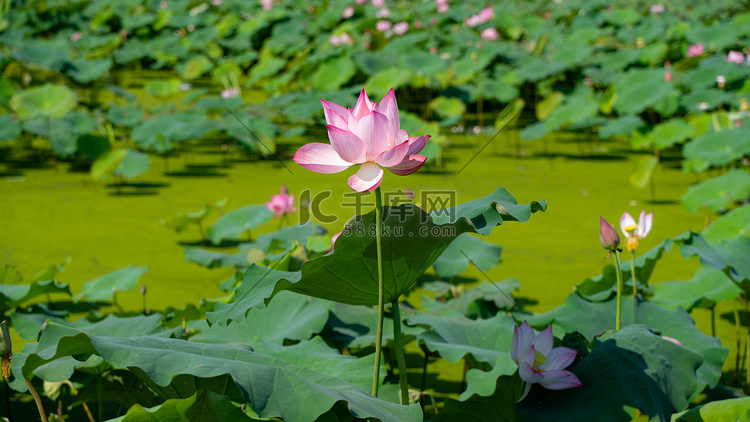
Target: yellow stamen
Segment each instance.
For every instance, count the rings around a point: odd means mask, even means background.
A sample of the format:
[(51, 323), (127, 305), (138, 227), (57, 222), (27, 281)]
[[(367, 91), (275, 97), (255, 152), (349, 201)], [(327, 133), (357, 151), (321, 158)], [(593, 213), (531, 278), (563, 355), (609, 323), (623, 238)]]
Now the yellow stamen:
[(636, 236), (627, 238), (626, 246), (627, 246), (628, 251), (632, 251), (631, 252), (637, 248), (639, 241), (639, 237)]

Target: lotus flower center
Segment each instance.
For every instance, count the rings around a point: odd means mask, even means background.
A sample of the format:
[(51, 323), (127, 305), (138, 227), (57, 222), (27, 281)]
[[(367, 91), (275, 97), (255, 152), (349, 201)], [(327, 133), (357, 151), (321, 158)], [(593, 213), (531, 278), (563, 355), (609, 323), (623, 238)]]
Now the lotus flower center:
[(628, 250), (631, 251), (635, 250), (637, 247), (639, 242), (639, 236), (633, 236), (627, 238), (626, 245)]
[(540, 372), (544, 372), (544, 370), (538, 368), (545, 363), (546, 363), (546, 357), (541, 353), (537, 351), (535, 353), (534, 363), (533, 368), (538, 371)]

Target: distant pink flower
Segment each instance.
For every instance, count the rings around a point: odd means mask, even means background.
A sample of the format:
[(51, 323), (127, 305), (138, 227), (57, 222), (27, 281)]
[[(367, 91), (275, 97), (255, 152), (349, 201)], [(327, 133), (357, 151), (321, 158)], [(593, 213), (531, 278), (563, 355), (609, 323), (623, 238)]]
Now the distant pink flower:
[(127, 38), (129, 34), (128, 30), (124, 29), (120, 30), (119, 34), (121, 38)]
[(481, 33), (481, 37), (486, 41), (492, 41), (497, 40), (499, 36), (498, 31), (494, 28), (485, 28)]
[(467, 18), (464, 22), (467, 26), (471, 27), (475, 27), (485, 23), (490, 20), (495, 16), (494, 11), (491, 7), (486, 7), (478, 13)]
[(379, 18), (385, 18), (390, 16), (390, 11), (387, 7), (383, 7), (376, 12), (376, 17)]
[(223, 3), (223, 1), (221, 0), (211, 0), (211, 4), (214, 6), (221, 6)]
[(399, 116), (394, 90), (392, 89), (383, 97), (379, 105), (371, 101), (363, 88), (354, 108), (349, 109), (328, 101), (322, 100), (330, 144), (310, 143), (302, 146), (295, 154), (293, 159), (296, 163), (309, 170), (320, 173), (338, 173), (352, 166), (360, 164), (358, 171), (348, 179), (348, 185), (357, 192), (372, 191), (380, 185), (383, 177), (383, 167), (397, 175), (407, 175), (416, 172), (427, 158), (418, 154), (424, 147), (430, 135), (409, 138), (405, 130), (400, 129)]
[(403, 21), (396, 23), (393, 27), (393, 32), (400, 36), (404, 34), (408, 31), (409, 27), (408, 23), (404, 21)]
[(492, 19), (495, 15), (494, 11), (491, 7), (487, 7), (483, 9), (478, 14), (484, 22), (486, 22)]
[(347, 33), (342, 33), (341, 35), (337, 36), (332, 36), (329, 38), (329, 42), (333, 45), (335, 46), (345, 44), (350, 44), (353, 42), (353, 38)]
[(670, 69), (668, 68), (666, 69), (665, 70), (664, 77), (664, 81), (667, 82), (672, 82), (673, 78), (673, 75)]
[(741, 64), (745, 61), (745, 57), (744, 56), (741, 52), (735, 51), (730, 51), (727, 55), (726, 60), (727, 62), (732, 63)]
[(378, 8), (383, 7), (385, 4), (385, 0), (372, 0), (372, 3), (373, 7)]
[(666, 9), (664, 5), (662, 4), (654, 4), (650, 6), (649, 11), (651, 15), (659, 14), (663, 13)]
[(653, 220), (653, 213), (646, 214), (645, 210), (642, 210), (639, 216), (639, 220), (637, 224), (632, 216), (627, 211), (623, 214), (620, 220), (620, 227), (626, 238), (627, 249), (631, 251), (635, 250), (638, 245), (639, 240), (646, 237), (651, 231)]
[(83, 36), (81, 32), (79, 31), (77, 31), (70, 35), (70, 37), (71, 41), (75, 42), (83, 38)]
[(519, 367), (519, 375), (526, 384), (525, 389), (519, 401), (523, 400), (530, 390), (532, 384), (538, 383), (545, 388), (553, 390), (559, 390), (577, 387), (583, 385), (576, 375), (569, 371), (565, 370), (574, 360), (577, 354), (575, 350), (565, 347), (559, 347), (553, 348), (554, 339), (551, 326), (536, 335), (530, 325), (525, 320), (522, 325), (514, 327), (511, 349), (511, 357)]
[(415, 20), (414, 23), (414, 27), (418, 29), (420, 29), (424, 26), (423, 25), (421, 20)]
[(388, 31), (391, 27), (391, 22), (387, 20), (380, 20), (376, 22), (376, 24), (375, 28), (380, 32), (384, 32)]
[(286, 185), (281, 185), (280, 194), (272, 195), (271, 200), (265, 203), (266, 208), (270, 211), (274, 213), (274, 218), (278, 218), (286, 214), (292, 214), (297, 211), (294, 205), (294, 196), (289, 194)]
[(167, 2), (163, 0), (159, 2), (159, 7), (162, 9), (166, 9), (168, 6)]
[(240, 93), (239, 89), (237, 88), (228, 88), (230, 89), (223, 90), (220, 94), (222, 98), (227, 99), (237, 97)]
[(447, 12), (450, 8), (449, 4), (447, 2), (445, 3), (438, 3), (437, 8), (437, 12), (442, 14), (443, 13)]
[(617, 250), (620, 240), (619, 236), (616, 230), (605, 220), (600, 216), (600, 243), (602, 247), (610, 251)]
[(699, 42), (693, 45), (689, 45), (686, 55), (688, 56), (686, 57), (695, 57), (699, 56), (703, 54), (705, 50), (703, 42)]
[(345, 7), (342, 12), (342, 17), (343, 19), (347, 19), (353, 16), (354, 12), (354, 7), (350, 5), (346, 7)]
[(273, 7), (273, 0), (259, 0), (260, 3), (263, 9), (267, 11), (272, 9)]
[(366, 0), (356, 0), (356, 3), (361, 5), (362, 4), (366, 3), (368, 1)]

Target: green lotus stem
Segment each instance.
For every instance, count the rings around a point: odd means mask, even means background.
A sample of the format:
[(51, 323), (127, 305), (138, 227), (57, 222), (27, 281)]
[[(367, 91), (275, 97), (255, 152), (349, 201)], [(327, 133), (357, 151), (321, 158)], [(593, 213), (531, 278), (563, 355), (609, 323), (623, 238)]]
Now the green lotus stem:
[(630, 265), (631, 269), (631, 281), (633, 285), (633, 318), (635, 323), (637, 307), (637, 296), (638, 292), (637, 285), (637, 281), (635, 269), (635, 261), (636, 257), (635, 252), (635, 248), (631, 252), (631, 261)]
[(740, 356), (741, 352), (740, 348), (741, 338), (741, 328), (739, 314), (737, 307), (737, 303), (736, 299), (733, 303), (733, 309), (736, 331), (736, 353), (734, 381), (736, 386), (739, 380)]
[(377, 255), (378, 277), (378, 320), (376, 336), (375, 353), (375, 359), (373, 376), (372, 396), (377, 397), (379, 385), (379, 380), (380, 362), (382, 350), (382, 340), (384, 309), (384, 283), (383, 272), (381, 228), (382, 220), (382, 199), (380, 187), (379, 186), (374, 190), (376, 203), (375, 209), (376, 223), (376, 243)]
[[(745, 362), (746, 364), (746, 394), (750, 389), (750, 358), (747, 358)], [(746, 352), (747, 354), (750, 350), (750, 335), (746, 336), (746, 342), (745, 349), (746, 347)]]
[(49, 422), (40, 396), (38, 392), (30, 381), (29, 379), (25, 379), (28, 388), (34, 399), (37, 406), (38, 411), (40, 415), (42, 422)]
[(394, 346), (399, 374), (400, 394), (400, 403), (404, 405), (409, 405), (409, 398), (407, 373), (403, 348), (401, 330), (401, 319), (398, 299), (392, 301), (394, 332)]
[(620, 259), (618, 250), (614, 251), (616, 271), (617, 281), (617, 299), (616, 322), (616, 331), (619, 331), (621, 324), (621, 304), (623, 284)]

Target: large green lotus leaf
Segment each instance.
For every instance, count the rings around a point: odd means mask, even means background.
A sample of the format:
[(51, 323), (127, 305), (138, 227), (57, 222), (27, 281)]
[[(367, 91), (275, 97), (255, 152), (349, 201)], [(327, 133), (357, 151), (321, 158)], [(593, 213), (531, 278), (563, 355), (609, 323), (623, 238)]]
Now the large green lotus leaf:
[(130, 103), (122, 106), (114, 104), (110, 105), (107, 115), (108, 120), (115, 126), (124, 127), (135, 127), (143, 121), (143, 112), (137, 103)]
[(125, 415), (114, 419), (110, 419), (106, 422), (165, 422), (188, 421), (227, 421), (248, 422), (261, 420), (249, 416), (239, 407), (230, 401), (227, 396), (204, 390), (184, 399), (170, 399), (155, 407), (145, 408), (141, 404), (136, 404), (129, 409)]
[(681, 119), (675, 118), (659, 124), (655, 126), (648, 136), (651, 140), (652, 145), (656, 148), (661, 149), (668, 148), (676, 144), (681, 143), (694, 135), (694, 130), (693, 126)]
[(703, 266), (723, 271), (729, 275), (748, 294), (750, 294), (750, 262), (747, 258), (750, 254), (750, 238), (742, 236), (731, 240), (725, 240), (710, 244), (700, 235), (690, 232), (687, 238), (683, 240), (679, 250), (684, 257), (698, 256)]
[(517, 418), (514, 409), (515, 402), (521, 397), (525, 384), (518, 375), (496, 377), (493, 384), (490, 378), (493, 372), (501, 373), (505, 368), (501, 365), (496, 365), (491, 372), (485, 373), (486, 383), (480, 384), (476, 381), (472, 387), (468, 382), (470, 373), (473, 378), (478, 376), (480, 371), (473, 369), (467, 373), (467, 389), (465, 393), (471, 390), (478, 393), (470, 400), (462, 402), (446, 398), (443, 408), (432, 421), (437, 422), (452, 422), (456, 421), (467, 422), (516, 422)]
[(27, 90), (16, 94), (11, 98), (10, 103), (11, 108), (15, 111), (20, 120), (26, 120), (38, 117), (53, 118), (61, 118), (76, 106), (77, 98), (75, 92), (65, 86), (59, 85), (45, 84), (45, 85)]
[[(50, 318), (42, 327), (52, 324), (57, 324), (62, 327), (70, 327), (94, 335), (106, 335), (112, 337), (158, 336), (167, 337), (171, 335), (170, 331), (166, 330), (161, 321), (162, 317), (156, 314), (148, 316), (141, 315), (128, 318), (120, 318), (110, 315), (100, 321), (92, 323), (85, 318), (73, 322), (65, 321), (60, 318)], [(70, 356), (64, 356), (37, 367), (34, 371), (34, 375), (46, 381), (57, 382), (70, 379), (76, 369), (97, 367), (103, 364), (103, 360), (97, 356), (92, 356), (82, 361), (77, 360)], [(38, 350), (38, 343), (27, 343), (24, 347), (22, 353), (14, 355), (14, 362), (19, 368), (23, 366), (28, 355)], [(21, 391), (26, 391), (26, 386), (22, 378), (18, 378), (19, 373), (15, 372), (16, 378), (12, 384), (14, 389)], [(34, 337), (37, 337), (39, 330), (38, 326)]]
[[(323, 335), (330, 343), (339, 349), (362, 349), (373, 348), (376, 342), (376, 334), (378, 318), (378, 311), (373, 307), (364, 307), (339, 303), (335, 303), (334, 308)], [(387, 313), (383, 323), (383, 348), (394, 348), (393, 319)], [(424, 331), (421, 327), (409, 326), (402, 321), (401, 328), (403, 345), (409, 343), (415, 336)], [(402, 318), (407, 318), (410, 313), (415, 313), (412, 309), (405, 306), (400, 307)]]
[(536, 116), (539, 121), (543, 121), (547, 119), (552, 113), (562, 105), (565, 99), (565, 95), (561, 92), (555, 91), (549, 95), (538, 103), (535, 112)]
[(651, 180), (653, 172), (659, 162), (656, 157), (650, 155), (648, 156), (639, 157), (635, 162), (628, 179), (629, 183), (633, 186), (639, 189), (645, 188)]
[[(680, 308), (669, 310), (663, 308), (655, 303), (639, 300), (635, 319), (633, 315), (634, 308), (632, 296), (625, 296), (622, 302), (622, 324), (626, 326), (634, 324), (643, 324), (662, 335), (676, 339), (682, 343), (684, 348), (704, 357), (697, 372), (698, 386), (693, 391), (687, 392), (687, 396), (700, 394), (706, 386), (714, 388), (720, 380), (722, 367), (728, 355), (728, 349), (721, 346), (719, 339), (707, 335), (694, 326), (694, 321), (684, 309)], [(542, 326), (553, 322), (563, 327), (566, 332), (578, 331), (590, 341), (596, 336), (606, 330), (615, 330), (616, 298), (603, 302), (589, 302), (574, 293), (568, 297), (563, 305), (548, 313), (528, 319), (533, 326)]]
[(726, 80), (730, 84), (747, 76), (750, 72), (745, 66), (737, 66), (737, 64), (727, 62), (723, 56), (716, 55), (701, 61), (697, 68), (692, 69), (681, 75), (679, 81), (682, 86), (688, 87), (692, 90), (716, 86), (716, 80), (717, 76), (723, 76)]
[(176, 67), (177, 71), (184, 80), (192, 80), (198, 78), (211, 69), (213, 65), (209, 59), (202, 55), (191, 58), (183, 62)]
[(127, 153), (129, 149), (110, 149), (96, 158), (91, 167), (90, 172), (91, 178), (97, 181), (102, 180), (112, 174), (113, 171), (119, 167)]
[(68, 72), (75, 81), (84, 84), (91, 82), (101, 77), (110, 70), (113, 64), (111, 58), (104, 58), (100, 59), (95, 59), (91, 60), (81, 59), (72, 62), (72, 68)]
[(23, 276), (15, 265), (6, 264), (2, 267), (0, 267), (0, 285), (19, 284), (23, 282)]
[(76, 141), (76, 150), (91, 160), (95, 160), (104, 153), (110, 149), (110, 144), (107, 138), (97, 135), (81, 135)]
[[(575, 287), (575, 291), (588, 300), (596, 301), (609, 300), (616, 292), (617, 288), (616, 286), (617, 280), (615, 268), (613, 264), (609, 264), (604, 267), (602, 274), (586, 279)], [(647, 283), (656, 264), (664, 252), (670, 252), (674, 243), (673, 239), (668, 239), (643, 254), (639, 253), (635, 261), (636, 273), (636, 277), (639, 284)], [(624, 291), (627, 295), (632, 291), (632, 285), (630, 282), (632, 277), (631, 270), (631, 261), (622, 261), (622, 270), (623, 282), (626, 287)]]
[(707, 268), (699, 268), (690, 280), (686, 281), (662, 282), (655, 284), (653, 296), (649, 300), (665, 308), (670, 309), (680, 307), (685, 309), (689, 312), (694, 308), (712, 308), (718, 303), (735, 299), (743, 291), (726, 274), (719, 270)]
[(161, 98), (168, 97), (175, 94), (180, 91), (181, 80), (176, 78), (169, 79), (149, 79), (144, 86), (145, 89), (150, 95)]
[(151, 159), (147, 154), (131, 149), (127, 149), (127, 152), (117, 167), (113, 172), (113, 174), (122, 176), (127, 180), (132, 179), (146, 172), (149, 168), (151, 164)]
[(723, 215), (713, 222), (701, 232), (702, 237), (709, 243), (713, 243), (725, 240), (731, 240), (741, 236), (750, 236), (750, 205), (745, 205)]
[(732, 130), (725, 130), (718, 132), (707, 132), (702, 135), (697, 137), (686, 143), (683, 151), (684, 157), (683, 168), (698, 172), (703, 171), (712, 166), (719, 166), (728, 164), (745, 156), (750, 154), (750, 128), (741, 128)]
[[(493, 365), (491, 370), (486, 371), (476, 368), (469, 369), (466, 374), (466, 388), (459, 396), (459, 400), (463, 401), (478, 397), (491, 397), (496, 393), (498, 384), (503, 378), (507, 378), (515, 373), (518, 368), (517, 364), (505, 355), (499, 357)], [(514, 397), (520, 398), (520, 390)]]
[(701, 89), (697, 88), (686, 94), (680, 96), (680, 104), (686, 109), (690, 111), (708, 110), (712, 110), (717, 108), (724, 104), (729, 104), (733, 102), (732, 95), (723, 90), (714, 88), (706, 89)]
[(578, 123), (595, 116), (599, 110), (599, 103), (591, 98), (579, 98), (570, 99), (565, 104), (554, 110), (544, 122), (546, 128), (550, 131), (556, 130), (566, 125)]
[(735, 421), (750, 420), (750, 397), (742, 397), (715, 401), (704, 404), (672, 416), (671, 422), (680, 422)]
[(228, 394), (233, 401), (243, 401), (262, 418), (279, 418), (288, 422), (300, 422), (314, 420), (340, 402), (347, 404), (352, 415), (361, 418), (371, 418), (383, 421), (422, 421), (422, 414), (418, 405), (404, 406), (379, 400), (351, 384), (336, 378), (290, 364), (278, 359), (233, 346), (196, 343), (172, 338), (142, 337), (123, 338), (91, 335), (72, 328), (50, 323), (45, 329), (34, 352), (27, 355), (21, 363), (13, 368), (17, 378), (27, 378), (41, 365), (66, 356), (95, 354), (114, 367), (128, 368), (165, 399), (176, 398), (174, 393), (187, 397), (200, 388), (222, 394)]
[[(441, 314), (449, 312), (457, 312), (473, 319), (490, 317), (495, 314), (497, 309), (512, 309), (515, 303), (512, 297), (513, 292), (520, 289), (520, 283), (517, 279), (514, 278), (497, 282), (484, 281), (478, 285), (464, 291), (459, 285), (457, 295), (446, 301), (444, 297), (436, 298), (422, 296), (420, 305), (423, 310), (433, 314)], [(453, 286), (449, 283), (441, 282), (431, 282), (435, 289), (448, 293)], [(487, 308), (482, 302), (492, 303), (496, 309)], [(420, 288), (427, 289), (429, 284), (423, 283)]]
[(458, 313), (448, 313), (444, 315), (418, 314), (408, 318), (408, 324), (431, 327), (417, 336), (417, 342), (426, 346), (430, 351), (439, 353), (441, 357), (452, 363), (458, 362), (469, 354), (477, 361), (489, 364), (495, 364), (500, 356), (512, 361), (510, 355), (511, 343), (516, 322), (508, 313), (499, 313), (490, 319), (471, 320)]
[(315, 73), (312, 77), (311, 81), (315, 89), (324, 92), (338, 90), (343, 85), (347, 83), (356, 72), (356, 68), (350, 57), (336, 57), (320, 65)]
[(605, 139), (613, 136), (622, 135), (628, 135), (638, 128), (645, 126), (645, 122), (638, 116), (634, 116), (626, 115), (627, 116), (622, 116), (616, 119), (610, 120), (605, 124), (601, 126), (598, 133), (601, 138)]
[(582, 386), (570, 389), (554, 391), (534, 386), (528, 396), (516, 406), (516, 421), (565, 420), (587, 422), (601, 421), (604, 414), (610, 422), (631, 421), (634, 417), (625, 409), (634, 408), (647, 415), (650, 421), (668, 422), (674, 412), (686, 409), (693, 394), (699, 386), (695, 370), (701, 366), (702, 357), (688, 348), (681, 347), (652, 333), (645, 326), (628, 326), (606, 338), (587, 356), (571, 370), (581, 380)]
[(274, 214), (261, 204), (256, 205), (250, 205), (233, 210), (226, 213), (210, 226), (206, 230), (207, 235), (213, 244), (218, 245), (222, 240), (229, 239), (237, 239), (246, 231), (255, 229), (262, 224), (267, 223)]
[(219, 123), (213, 119), (209, 119), (203, 110), (196, 110), (170, 114), (164, 114), (153, 116), (134, 128), (131, 134), (132, 139), (143, 149), (152, 149), (158, 152), (165, 152), (171, 149), (174, 142), (201, 138), (218, 127)]
[(38, 296), (54, 293), (63, 293), (71, 296), (71, 293), (68, 284), (60, 283), (53, 280), (46, 280), (44, 281), (35, 281), (29, 284), (0, 284), (0, 315)]
[(392, 88), (397, 89), (410, 81), (414, 74), (412, 70), (408, 68), (391, 67), (389, 68), (378, 72), (369, 78), (365, 84), (364, 87), (372, 97), (379, 97), (384, 95)]
[(592, 56), (593, 48), (589, 46), (572, 43), (566, 43), (552, 51), (549, 55), (549, 58), (554, 62), (558, 62), (566, 65), (572, 67), (580, 66), (585, 63)]
[[(436, 76), (447, 69), (449, 66), (449, 62), (441, 58), (437, 55), (418, 49), (413, 49), (399, 55), (399, 64), (405, 68), (416, 69), (419, 75), (430, 76)], [(362, 63), (369, 64), (362, 59), (356, 59), (358, 63)], [(393, 63), (386, 60), (386, 68)], [(376, 62), (371, 65), (374, 70)], [(368, 74), (372, 74), (376, 72), (368, 72)]]
[(546, 78), (564, 71), (567, 69), (567, 65), (561, 63), (548, 61), (540, 57), (532, 56), (522, 56), (518, 61), (518, 74), (521, 81), (537, 82)]
[(279, 293), (273, 302), (266, 308), (257, 307), (252, 309), (247, 313), (245, 321), (236, 321), (226, 326), (215, 324), (209, 328), (205, 321), (192, 321), (190, 327), (200, 330), (200, 334), (196, 335), (192, 339), (199, 342), (221, 344), (239, 344), (253, 347), (257, 341), (283, 345), (285, 340), (307, 340), (323, 330), (329, 317), (329, 313), (333, 308), (333, 302), (301, 295), (293, 292), (285, 291)]
[(631, 69), (625, 73), (623, 77), (616, 82), (615, 87), (618, 94), (618, 98), (615, 104), (615, 110), (620, 114), (638, 114), (648, 107), (652, 107), (660, 100), (668, 95), (675, 89), (672, 84), (664, 82), (664, 74), (663, 70), (655, 69)]
[(135, 289), (140, 279), (148, 270), (148, 266), (139, 267), (134, 265), (129, 265), (84, 283), (82, 287), (81, 292), (74, 296), (74, 301), (79, 302), (84, 299), (90, 302), (103, 301), (110, 301), (118, 291), (126, 291)]
[(702, 207), (706, 207), (712, 211), (729, 208), (735, 203), (743, 201), (750, 196), (750, 174), (743, 170), (737, 169), (733, 169), (728, 172), (718, 177), (713, 178), (692, 186), (688, 190), (683, 196), (681, 200), (686, 209), (691, 213), (695, 213)]
[(231, 137), (240, 141), (241, 145), (253, 152), (259, 152), (265, 155), (275, 152), (276, 148), (275, 138), (278, 130), (277, 126), (267, 119), (263, 118), (253, 118), (249, 116), (242, 116), (240, 121), (233, 115), (228, 115), (223, 120), (221, 127), (224, 132)]
[(641, 14), (630, 8), (614, 9), (606, 11), (601, 13), (601, 17), (607, 22), (615, 26), (624, 27), (624, 26), (633, 25), (639, 22), (642, 18)]
[(700, 42), (704, 43), (707, 48), (721, 51), (726, 47), (732, 45), (736, 41), (738, 34), (735, 30), (731, 22), (724, 22), (715, 24), (710, 26), (696, 25), (686, 32), (686, 37), (689, 42), (694, 44)]
[(445, 119), (456, 118), (460, 117), (466, 112), (466, 106), (462, 100), (456, 97), (448, 98), (443, 96), (439, 96), (430, 101), (429, 108), (439, 116)]
[(658, 64), (662, 63), (667, 54), (669, 50), (667, 43), (656, 43), (643, 48), (641, 54), (639, 58), (640, 63), (650, 66), (655, 66)]
[[(521, 205), (503, 188), (499, 188), (490, 195), (452, 208), (440, 209), (428, 214), (414, 204), (405, 204), (393, 207), (384, 207), (382, 227), (382, 247), (385, 302), (392, 302), (408, 291), (456, 237), (465, 232), (474, 232), (486, 235), (496, 226), (506, 221), (526, 222), (533, 212), (544, 211), (547, 205), (544, 201)], [(216, 320), (226, 319), (227, 315), (221, 316), (219, 311), (228, 307), (246, 310), (264, 301), (269, 302), (275, 293), (287, 289), (303, 294), (349, 304), (370, 306), (378, 303), (378, 278), (375, 228), (375, 210), (367, 214), (350, 219), (336, 242), (333, 253), (304, 263), (300, 272), (282, 272), (269, 270), (267, 275), (254, 272), (246, 273), (242, 286), (249, 285), (254, 287), (240, 287), (244, 294), (236, 303), (217, 306)]]
[(500, 264), (500, 256), (502, 249), (500, 246), (482, 240), (474, 236), (467, 234), (462, 234), (453, 241), (438, 258), (433, 264), (434, 272), (440, 277), (449, 278), (460, 274), (473, 262), (480, 270), (487, 271)]
[(603, 68), (621, 71), (631, 64), (637, 61), (641, 55), (641, 50), (634, 48), (622, 48), (612, 53), (602, 54), (599, 55), (598, 60), (601, 64)]
[(15, 59), (22, 63), (37, 65), (53, 70), (61, 70), (66, 62), (70, 60), (71, 54), (69, 43), (62, 39), (44, 40), (39, 37), (36, 37), (31, 39), (17, 40), (10, 55)]
[(2, 114), (0, 117), (0, 142), (5, 142), (15, 140), (21, 134), (22, 130), (21, 124), (13, 118), (12, 114)]

